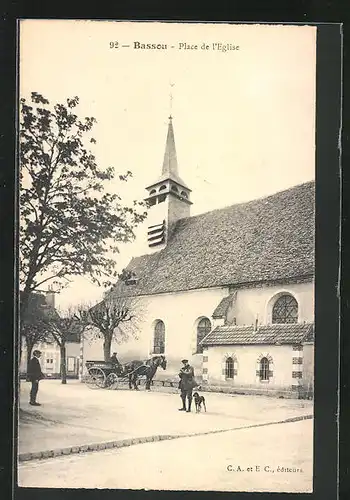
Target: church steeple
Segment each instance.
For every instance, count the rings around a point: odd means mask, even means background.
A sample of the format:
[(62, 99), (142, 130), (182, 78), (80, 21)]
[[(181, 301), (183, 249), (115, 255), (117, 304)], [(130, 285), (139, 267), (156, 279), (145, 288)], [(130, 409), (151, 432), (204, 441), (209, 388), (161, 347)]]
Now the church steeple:
[(150, 208), (149, 213), (149, 222), (150, 222), (148, 239), (150, 247), (157, 246), (156, 250), (159, 250), (158, 245), (165, 245), (168, 240), (171, 230), (177, 220), (190, 216), (190, 207), (193, 203), (189, 200), (191, 191), (179, 175), (174, 134), (173, 119), (170, 114), (169, 119), (165, 150), (162, 168), (161, 175), (156, 181), (147, 187), (148, 195), (146, 199)]
[(175, 142), (173, 126), (172, 121), (172, 117), (170, 114), (169, 119), (168, 130), (166, 142), (166, 146), (162, 170), (162, 175), (166, 175), (171, 176), (171, 174), (179, 175), (178, 174), (177, 156), (176, 153)]
[(164, 156), (161, 176), (157, 180), (154, 184), (168, 180), (172, 180), (173, 181), (180, 186), (182, 186), (188, 190), (186, 183), (180, 178), (178, 171), (177, 155), (176, 152), (174, 130), (172, 121), (173, 119), (170, 114), (167, 134), (165, 151)]

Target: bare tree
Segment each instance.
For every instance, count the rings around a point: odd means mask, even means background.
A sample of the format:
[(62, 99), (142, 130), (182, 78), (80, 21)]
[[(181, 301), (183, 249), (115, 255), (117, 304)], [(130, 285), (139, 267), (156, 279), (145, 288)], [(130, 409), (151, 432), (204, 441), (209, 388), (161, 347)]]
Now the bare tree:
[(65, 313), (51, 315), (48, 321), (48, 326), (53, 337), (60, 349), (60, 371), (62, 384), (67, 384), (66, 352), (66, 345), (74, 336), (80, 340), (81, 336), (88, 324), (86, 311), (81, 308), (74, 308), (70, 307)]
[[(103, 344), (104, 360), (109, 361), (111, 354), (111, 345), (113, 340), (120, 342), (127, 340), (130, 333), (135, 336), (138, 329), (138, 324), (141, 314), (141, 310), (140, 303), (135, 298), (123, 297), (107, 298), (89, 310), (89, 326), (95, 328), (95, 335), (99, 338), (103, 338)], [(130, 328), (127, 330), (122, 326), (129, 323)]]

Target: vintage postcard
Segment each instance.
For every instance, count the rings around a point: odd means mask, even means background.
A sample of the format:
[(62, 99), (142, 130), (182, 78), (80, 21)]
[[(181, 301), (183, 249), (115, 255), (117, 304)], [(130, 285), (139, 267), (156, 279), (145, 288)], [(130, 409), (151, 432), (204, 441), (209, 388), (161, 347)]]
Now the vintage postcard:
[(316, 26), (265, 24), (234, 24), (50, 20), (19, 21), (20, 262), (20, 392), (18, 432), (18, 485), (24, 487), (266, 492), (313, 492), (314, 317)]

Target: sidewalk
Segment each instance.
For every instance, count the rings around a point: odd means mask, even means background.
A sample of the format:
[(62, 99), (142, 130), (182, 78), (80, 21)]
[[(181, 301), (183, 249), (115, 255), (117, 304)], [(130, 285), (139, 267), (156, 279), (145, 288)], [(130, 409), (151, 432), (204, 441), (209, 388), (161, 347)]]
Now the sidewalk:
[(207, 413), (200, 414), (179, 412), (180, 400), (179, 395), (163, 392), (147, 392), (142, 389), (140, 391), (96, 389), (92, 390), (78, 381), (69, 381), (66, 386), (55, 380), (45, 380), (40, 384), (39, 399), (42, 407), (33, 407), (28, 404), (30, 384), (22, 381), (20, 395), (19, 454), (111, 441), (153, 436), (166, 435), (170, 436), (209, 432), (272, 422), (276, 422), (290, 418), (312, 415), (314, 406), (311, 401), (272, 398), (261, 396), (250, 396), (209, 393), (205, 395), (207, 402)]

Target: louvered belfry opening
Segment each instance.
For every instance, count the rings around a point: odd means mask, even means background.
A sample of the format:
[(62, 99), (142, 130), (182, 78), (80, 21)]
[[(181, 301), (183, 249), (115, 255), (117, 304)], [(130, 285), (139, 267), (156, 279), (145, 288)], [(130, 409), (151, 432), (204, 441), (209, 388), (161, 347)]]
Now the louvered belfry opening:
[(158, 245), (164, 243), (165, 239), (165, 220), (162, 220), (164, 221), (160, 224), (149, 226), (148, 231), (148, 246), (153, 247)]

